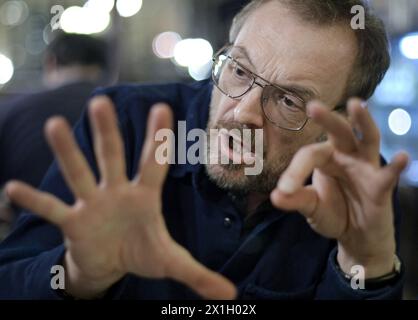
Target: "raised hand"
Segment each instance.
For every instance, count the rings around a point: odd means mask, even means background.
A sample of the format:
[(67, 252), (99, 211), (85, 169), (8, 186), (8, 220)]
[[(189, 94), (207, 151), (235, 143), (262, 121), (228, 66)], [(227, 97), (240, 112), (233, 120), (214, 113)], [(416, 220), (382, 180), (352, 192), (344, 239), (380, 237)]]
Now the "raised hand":
[(235, 297), (235, 288), (230, 281), (200, 264), (182, 247), (171, 238), (163, 220), (161, 198), (162, 187), (168, 170), (168, 165), (159, 165), (155, 159), (155, 151), (159, 144), (154, 139), (157, 130), (172, 127), (172, 115), (168, 106), (160, 104), (153, 107), (149, 116), (147, 132), (140, 163), (138, 176), (131, 182), (126, 176), (123, 146), (117, 124), (114, 108), (107, 97), (98, 97), (93, 100), (88, 110), (93, 130), (95, 153), (100, 173), (100, 182), (97, 184), (94, 176), (76, 143), (66, 122), (60, 118), (53, 118), (46, 124), (46, 135), (59, 164), (65, 180), (72, 191), (76, 200), (71, 207), (50, 194), (40, 192), (21, 182), (10, 182), (6, 188), (9, 197), (19, 205), (55, 224), (62, 230), (67, 250), (64, 263), (66, 272), (66, 291), (74, 296), (81, 298), (92, 298), (99, 297), (112, 285), (128, 273), (151, 278), (172, 278), (188, 286), (205, 298), (220, 299), (230, 299)]
[[(295, 155), (286, 171), (282, 174), (277, 187), (271, 194), (271, 199), (274, 205), (286, 210), (295, 210), (304, 215), (313, 229), (323, 236), (338, 240), (338, 261), (344, 272), (349, 273), (352, 265), (363, 265), (366, 272), (366, 278), (379, 276), (392, 271), (394, 265), (395, 239), (392, 194), (401, 173), (408, 163), (408, 156), (402, 153), (397, 155), (388, 166), (381, 167), (379, 153), (380, 139), (379, 132), (364, 104), (360, 99), (351, 99), (348, 104), (348, 112), (351, 123), (341, 116), (332, 112), (319, 102), (313, 102), (308, 107), (311, 118), (325, 129), (328, 135), (328, 141), (310, 145), (303, 148)], [(311, 185), (305, 187), (305, 181), (313, 173)], [(354, 134), (352, 125), (358, 134)]]

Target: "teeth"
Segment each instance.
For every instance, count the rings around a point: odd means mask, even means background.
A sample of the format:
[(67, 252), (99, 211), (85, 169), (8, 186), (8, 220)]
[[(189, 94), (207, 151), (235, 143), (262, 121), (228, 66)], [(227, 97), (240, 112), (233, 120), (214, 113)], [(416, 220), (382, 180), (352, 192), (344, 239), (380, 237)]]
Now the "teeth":
[(229, 134), (230, 143), (232, 144), (235, 141), (236, 144), (241, 144), (242, 146), (242, 142), (241, 138), (231, 134)]
[(229, 141), (230, 141), (229, 145), (230, 149), (234, 151), (234, 152), (241, 153), (242, 151), (242, 143), (239, 139), (235, 139), (235, 137), (231, 136)]
[[(245, 148), (244, 144), (241, 138), (236, 136), (236, 135), (229, 134), (229, 147), (231, 150), (245, 152), (243, 153), (247, 152), (251, 153), (252, 148), (250, 144), (250, 147), (248, 151), (247, 148)], [(239, 148), (240, 147), (242, 148)]]
[(242, 141), (241, 138), (232, 134), (230, 134), (230, 137), (234, 140), (235, 140), (242, 145)]

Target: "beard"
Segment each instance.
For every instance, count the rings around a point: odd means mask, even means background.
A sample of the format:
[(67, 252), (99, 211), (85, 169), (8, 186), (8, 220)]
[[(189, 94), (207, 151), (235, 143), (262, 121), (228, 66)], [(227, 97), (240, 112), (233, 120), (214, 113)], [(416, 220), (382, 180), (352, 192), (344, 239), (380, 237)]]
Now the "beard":
[[(300, 133), (292, 133), (292, 135), (282, 137), (282, 142), (283, 150), (268, 149), (265, 143), (266, 139), (263, 139), (263, 165), (261, 173), (257, 175), (245, 175), (245, 169), (249, 165), (243, 164), (213, 164), (209, 161), (206, 162), (205, 166), (208, 177), (219, 187), (225, 190), (245, 195), (251, 192), (267, 194), (274, 190), (281, 175), (287, 168), (296, 152), (304, 145), (312, 143), (325, 142), (327, 138), (325, 133), (320, 133), (318, 137), (301, 138)], [(218, 107), (221, 103), (221, 99), (222, 93), (214, 88), (210, 105), (210, 110), (209, 119), (206, 131), (210, 138), (209, 134), (211, 129), (236, 129), (240, 131), (242, 137), (242, 129), (250, 129), (241, 123), (233, 121), (215, 121)], [(213, 157), (219, 150), (210, 150), (210, 145), (209, 143), (206, 151), (209, 158)], [(251, 147), (253, 152), (255, 141), (255, 135), (251, 133)]]
[(218, 164), (205, 164), (207, 174), (210, 180), (222, 189), (240, 194), (246, 194), (253, 192), (264, 194), (268, 194), (276, 187), (279, 177), (286, 168), (290, 161), (283, 155), (283, 160), (279, 161), (283, 163), (286, 161), (287, 165), (281, 165), (277, 163), (269, 164), (265, 162), (262, 172), (258, 175), (245, 175), (244, 169), (236, 166), (243, 166), (231, 164), (226, 165)]
[[(207, 174), (212, 182), (222, 189), (239, 194), (247, 194), (251, 192), (255, 192), (263, 194), (268, 194), (276, 187), (279, 177), (289, 164), (293, 155), (288, 153), (281, 155), (277, 155), (269, 159), (267, 156), (269, 151), (263, 143), (263, 165), (261, 173), (257, 175), (245, 175), (245, 168), (250, 167), (244, 163), (236, 164), (231, 161), (227, 164), (213, 163), (209, 160), (205, 165)], [(251, 130), (251, 151), (255, 151), (255, 129), (251, 129), (241, 123), (233, 121), (220, 121), (215, 124), (212, 121), (212, 115), (206, 130), (209, 139), (211, 139), (210, 134), (210, 129), (214, 129), (238, 130), (243, 137), (243, 129)], [(213, 158), (220, 150), (211, 150), (209, 143), (207, 146), (207, 154), (209, 158)], [(262, 140), (264, 144), (265, 139)]]

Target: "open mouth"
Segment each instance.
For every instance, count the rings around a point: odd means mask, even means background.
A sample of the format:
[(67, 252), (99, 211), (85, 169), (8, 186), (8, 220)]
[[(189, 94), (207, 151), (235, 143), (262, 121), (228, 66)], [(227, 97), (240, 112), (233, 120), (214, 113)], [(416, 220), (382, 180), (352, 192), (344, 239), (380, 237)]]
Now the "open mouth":
[(242, 140), (241, 137), (232, 134), (225, 130), (221, 130), (218, 137), (220, 141), (219, 142), (220, 147), (222, 155), (231, 161), (235, 164), (250, 164), (254, 163), (255, 159), (255, 154), (251, 150), (251, 143), (248, 147)]
[[(233, 150), (233, 148), (234, 138), (231, 136), (229, 136), (229, 149)], [(242, 142), (241, 145), (242, 147)]]

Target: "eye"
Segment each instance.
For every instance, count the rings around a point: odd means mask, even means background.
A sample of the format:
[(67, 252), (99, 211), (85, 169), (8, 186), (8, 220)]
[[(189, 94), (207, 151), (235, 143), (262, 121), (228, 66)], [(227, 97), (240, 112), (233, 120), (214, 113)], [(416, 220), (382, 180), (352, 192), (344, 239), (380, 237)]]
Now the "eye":
[(229, 66), (232, 70), (233, 75), (240, 80), (248, 80), (249, 76), (247, 72), (247, 71), (242, 68), (234, 61), (230, 61)]
[(300, 111), (303, 109), (303, 105), (301, 101), (297, 98), (293, 96), (289, 95), (282, 95), (280, 98), (282, 104), (288, 108), (289, 109), (291, 109), (295, 111)]
[(284, 104), (290, 107), (294, 107), (295, 106), (294, 102), (290, 99), (288, 97), (284, 96), (283, 99)]
[(234, 73), (239, 77), (246, 77), (246, 72), (237, 65), (235, 65), (234, 69)]

